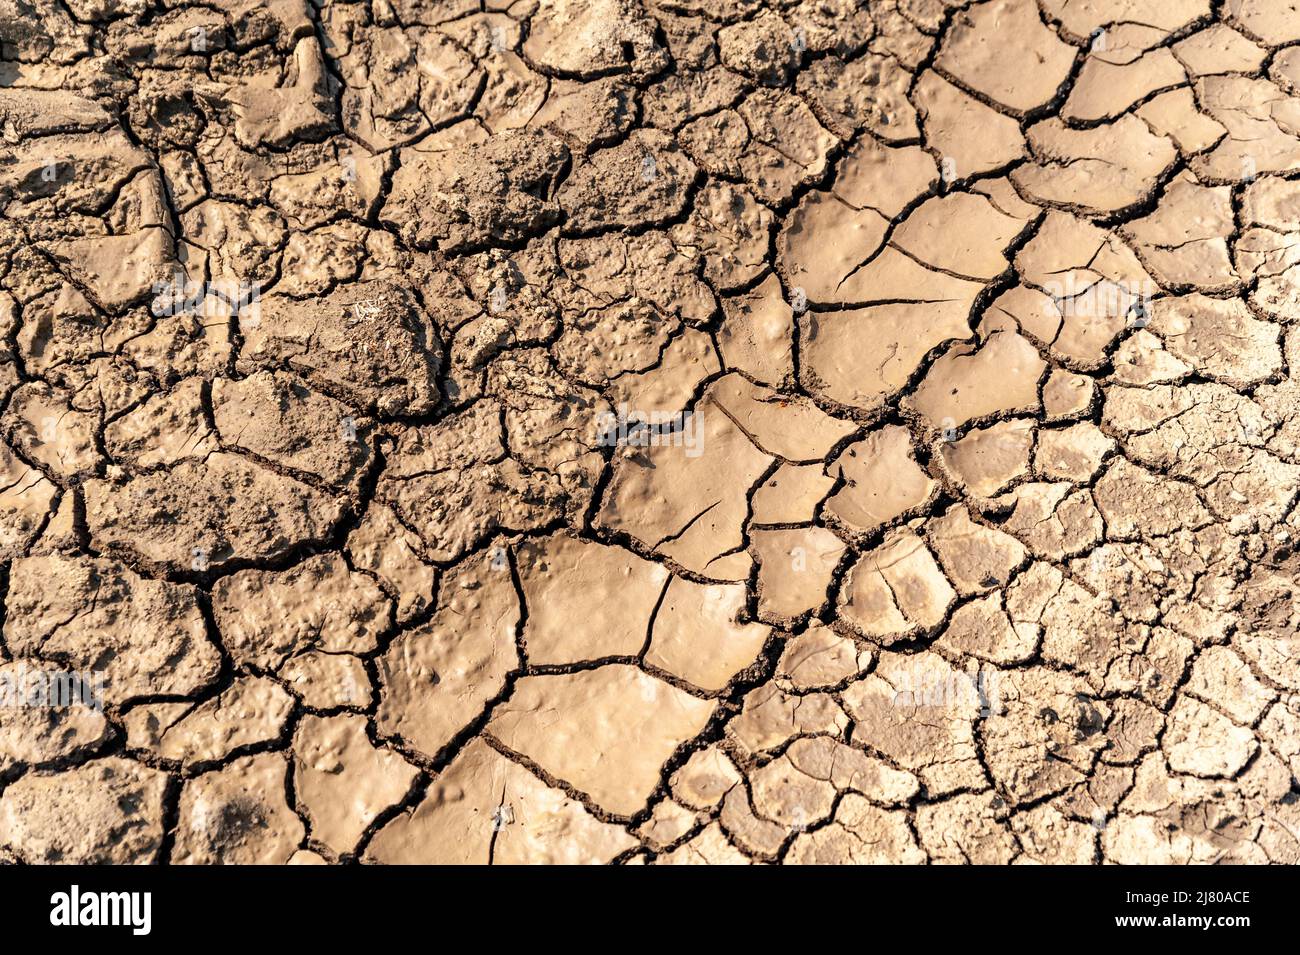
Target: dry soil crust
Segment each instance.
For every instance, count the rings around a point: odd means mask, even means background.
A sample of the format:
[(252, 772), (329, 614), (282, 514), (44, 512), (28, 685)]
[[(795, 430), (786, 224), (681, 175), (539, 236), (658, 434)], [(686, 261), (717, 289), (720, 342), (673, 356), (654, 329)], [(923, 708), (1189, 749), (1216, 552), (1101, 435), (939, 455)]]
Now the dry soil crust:
[[(1199, 863), (1300, 861), (1300, 677), (1296, 643), (1300, 518), (1300, 10), (1288, 0), (518, 0), (226, 0), (0, 0), (0, 688), (0, 857), (27, 862)], [(52, 672), (90, 674), (91, 706), (29, 705)]]

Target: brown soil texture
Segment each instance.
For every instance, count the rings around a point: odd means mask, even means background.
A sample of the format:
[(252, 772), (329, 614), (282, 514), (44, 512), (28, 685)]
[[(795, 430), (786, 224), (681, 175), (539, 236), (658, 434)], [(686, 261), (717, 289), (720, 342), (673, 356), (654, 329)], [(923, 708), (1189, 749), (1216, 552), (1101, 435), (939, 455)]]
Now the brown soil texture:
[[(0, 861), (80, 863), (1300, 863), (1300, 369), (1300, 6), (1281, 0), (247, 0), (0, 0), (0, 690)], [(87, 674), (94, 693), (59, 702), (29, 694), (68, 674)]]

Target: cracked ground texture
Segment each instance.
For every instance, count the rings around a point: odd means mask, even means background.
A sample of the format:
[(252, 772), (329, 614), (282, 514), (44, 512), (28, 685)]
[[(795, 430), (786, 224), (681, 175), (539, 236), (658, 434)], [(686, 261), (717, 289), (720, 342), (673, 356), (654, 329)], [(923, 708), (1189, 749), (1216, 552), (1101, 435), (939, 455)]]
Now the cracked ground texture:
[(0, 860), (31, 863), (1294, 863), (1300, 860), (1300, 506), (1300, 6), (1290, 0), (224, 0), (0, 0), (0, 672), (92, 671), (102, 686), (92, 705), (0, 707)]

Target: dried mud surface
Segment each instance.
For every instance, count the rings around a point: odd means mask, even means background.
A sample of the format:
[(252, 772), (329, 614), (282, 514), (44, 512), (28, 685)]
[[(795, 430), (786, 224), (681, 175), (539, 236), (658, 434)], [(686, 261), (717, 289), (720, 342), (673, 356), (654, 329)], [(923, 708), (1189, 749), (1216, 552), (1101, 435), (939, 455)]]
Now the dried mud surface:
[(0, 707), (0, 860), (73, 863), (1294, 863), (1300, 860), (1300, 555), (1300, 324), (1300, 11), (1280, 0), (318, 0), (0, 0), (0, 676), (39, 668), (98, 673), (103, 706)]

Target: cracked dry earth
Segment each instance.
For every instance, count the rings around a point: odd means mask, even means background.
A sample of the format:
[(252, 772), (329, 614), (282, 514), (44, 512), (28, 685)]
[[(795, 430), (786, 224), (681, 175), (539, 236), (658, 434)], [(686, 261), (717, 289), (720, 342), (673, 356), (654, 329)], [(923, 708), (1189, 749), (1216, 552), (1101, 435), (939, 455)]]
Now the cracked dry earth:
[(1300, 861), (1300, 551), (1300, 6), (1288, 0), (482, 0), (223, 0), (0, 0), (0, 674), (39, 669), (96, 673), (102, 705), (0, 707), (0, 857), (10, 862), (333, 863), (1180, 863)]

